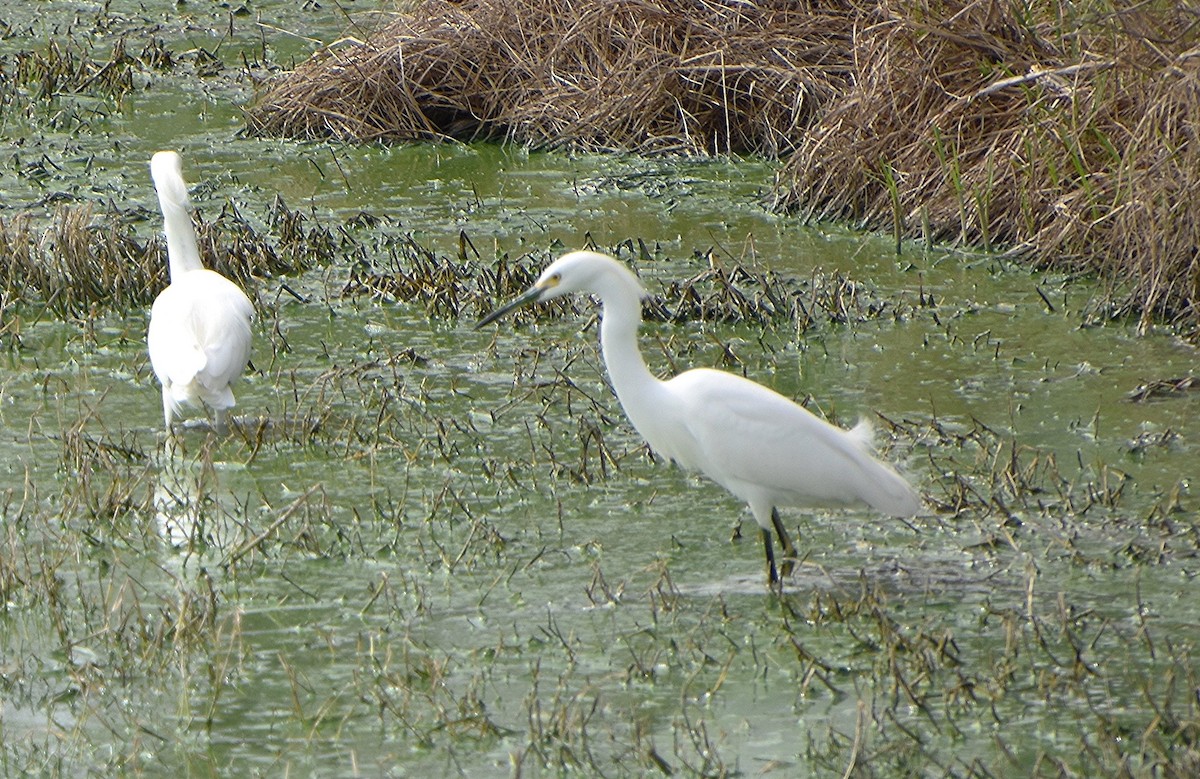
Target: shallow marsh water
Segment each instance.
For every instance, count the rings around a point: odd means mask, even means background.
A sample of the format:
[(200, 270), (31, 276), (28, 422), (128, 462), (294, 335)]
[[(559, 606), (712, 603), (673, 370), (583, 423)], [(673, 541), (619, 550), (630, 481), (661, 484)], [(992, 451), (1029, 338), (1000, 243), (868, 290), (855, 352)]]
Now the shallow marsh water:
[[(186, 4), (160, 17), (113, 2), (103, 35), (151, 28), (181, 60), (117, 102), (70, 97), (5, 125), (21, 142), (0, 174), (4, 218), (31, 212), (49, 224), (56, 203), (84, 200), (136, 222), (145, 237), (159, 229), (146, 161), (156, 148), (179, 147), (200, 213), (212, 220), (228, 200), (263, 230), (276, 194), (319, 227), (346, 238), (346, 258), (292, 278), (261, 278), (255, 370), (237, 389), (241, 432), (221, 441), (193, 428), (172, 459), (163, 451), (158, 393), (144, 355), (145, 310), (102, 312), (88, 321), (53, 322), (33, 311), (8, 351), (0, 391), (0, 593), (0, 767), (7, 775), (141, 773), (380, 775), (956, 775), (1163, 774), (1195, 765), (1195, 645), (1200, 636), (1194, 497), (1198, 396), (1131, 404), (1124, 396), (1143, 382), (1194, 373), (1196, 351), (1165, 334), (1144, 337), (1094, 316), (1094, 286), (1015, 268), (998, 259), (908, 245), (898, 258), (888, 239), (770, 215), (760, 207), (772, 169), (757, 161), (690, 161), (537, 153), (489, 145), (380, 148), (242, 138), (235, 102), (251, 92), (238, 64), (304, 56), (312, 47), (280, 29), (333, 41), (347, 23), (339, 9)], [(653, 294), (714, 267), (771, 271), (846, 305), (810, 306), (812, 321), (646, 323), (642, 345), (655, 369), (714, 364), (740, 371), (845, 423), (878, 412), (880, 442), (926, 493), (931, 513), (903, 524), (860, 512), (787, 513), (808, 556), (781, 599), (767, 594), (756, 532), (729, 540), (743, 509), (716, 487), (649, 456), (605, 386), (589, 311), (542, 310), (475, 332), (476, 308), (449, 315), (428, 303), (343, 293), (356, 267), (384, 271), (414, 244), (456, 259), (463, 233), (486, 264), (531, 253), (530, 265), (590, 241), (634, 261)], [(98, 7), (57, 3), (2, 43), (11, 52), (39, 47), (46, 26), (97, 31)], [(208, 49), (231, 67), (199, 76)]]

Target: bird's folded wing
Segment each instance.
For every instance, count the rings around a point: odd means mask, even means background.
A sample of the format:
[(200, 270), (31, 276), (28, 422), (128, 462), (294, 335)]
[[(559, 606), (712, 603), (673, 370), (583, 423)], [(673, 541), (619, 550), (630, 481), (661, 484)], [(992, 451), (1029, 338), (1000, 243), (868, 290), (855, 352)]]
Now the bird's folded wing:
[(867, 445), (865, 430), (846, 431), (827, 422), (774, 391), (733, 374), (703, 369), (679, 375), (689, 385), (681, 395), (687, 428), (703, 451), (710, 475), (766, 488), (799, 503), (839, 503), (863, 501), (887, 513), (909, 514), (915, 512), (916, 504), (909, 484), (890, 467), (876, 459)]
[(204, 270), (189, 273), (183, 284), (173, 284), (159, 296), (152, 309), (148, 340), (151, 361), (156, 374), (172, 383), (187, 384), (199, 379), (204, 386), (215, 389), (226, 385), (243, 370), (249, 357), (252, 334), (253, 305), (237, 286), (215, 273)]

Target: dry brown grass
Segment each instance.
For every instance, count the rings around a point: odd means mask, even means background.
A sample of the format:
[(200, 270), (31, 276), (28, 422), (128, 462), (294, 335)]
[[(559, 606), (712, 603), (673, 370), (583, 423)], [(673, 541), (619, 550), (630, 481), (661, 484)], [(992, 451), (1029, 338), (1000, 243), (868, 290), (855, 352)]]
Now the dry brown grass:
[(824, 17), (787, 2), (730, 4), (709, 0), (675, 3), (658, 0), (621, 0), (599, 3), (576, 0), (429, 0), (364, 41), (340, 42), (271, 85), (248, 114), (251, 128), (260, 133), (347, 138), (359, 141), (491, 137), (538, 145), (676, 152), (788, 152), (823, 103), (846, 86), (846, 30), (824, 24)]
[(880, 7), (862, 19), (855, 38), (856, 62), (853, 85), (812, 127), (779, 176), (779, 206), (822, 218), (847, 218), (901, 235), (966, 243), (1023, 255), (1039, 266), (1096, 271), (1110, 284), (1116, 314), (1138, 309), (1145, 325), (1154, 315), (1183, 320), (1193, 329), (1200, 325), (1200, 215), (1195, 207), (1200, 190), (1200, 80), (1200, 12), (1171, 4), (1145, 4), (1123, 11), (1106, 4), (954, 3)]
[(269, 85), (248, 113), (250, 128), (260, 133), (376, 140), (501, 138), (533, 145), (696, 153), (758, 152), (788, 159), (777, 180), (776, 207), (816, 218), (844, 219), (904, 236), (971, 244), (1024, 256), (1037, 266), (1096, 272), (1110, 285), (1110, 313), (1140, 312), (1143, 324), (1162, 316), (1200, 333), (1200, 218), (1194, 205), (1200, 192), (1200, 10), (1158, 0), (1142, 4), (917, 0), (820, 3), (634, 0), (597, 3), (542, 0), (429, 0), (364, 41), (343, 41)]
[[(168, 283), (165, 243), (159, 235), (145, 241), (139, 238), (132, 224), (110, 215), (97, 216), (90, 204), (60, 207), (47, 228), (36, 227), (33, 216), (21, 215), (0, 222), (0, 314), (8, 322), (0, 331), (0, 343), (4, 336), (19, 333), (18, 313), (36, 320), (47, 313), (62, 319), (90, 319), (101, 312), (134, 310), (147, 307)], [(198, 238), (203, 262), (247, 288), (257, 286), (257, 279), (278, 275), (291, 275), (331, 261), (337, 249), (332, 235), (323, 228), (306, 226), (306, 217), (277, 200), (272, 203), (266, 228), (256, 228), (229, 201), (213, 221), (197, 220)]]

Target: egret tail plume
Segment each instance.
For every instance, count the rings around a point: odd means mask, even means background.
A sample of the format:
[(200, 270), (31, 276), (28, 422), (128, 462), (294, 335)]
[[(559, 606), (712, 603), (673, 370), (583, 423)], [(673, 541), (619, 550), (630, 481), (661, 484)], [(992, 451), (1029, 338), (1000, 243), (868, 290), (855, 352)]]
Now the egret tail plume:
[[(871, 464), (878, 467), (874, 468), (870, 478), (862, 481), (869, 489), (863, 491), (861, 499), (880, 512), (896, 517), (908, 517), (919, 513), (922, 507), (919, 497), (904, 477), (899, 474), (892, 466), (884, 462), (872, 459)], [(847, 431), (848, 437), (857, 442), (864, 452), (870, 455), (876, 454), (874, 428), (869, 419), (862, 417), (855, 426)]]

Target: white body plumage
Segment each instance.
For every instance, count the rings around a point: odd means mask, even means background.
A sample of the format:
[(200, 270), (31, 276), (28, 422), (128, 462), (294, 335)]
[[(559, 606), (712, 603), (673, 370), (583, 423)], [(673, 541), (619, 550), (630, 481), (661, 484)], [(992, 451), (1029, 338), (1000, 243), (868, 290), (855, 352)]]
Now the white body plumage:
[(892, 467), (873, 456), (870, 425), (862, 423), (849, 431), (836, 427), (774, 391), (742, 377), (706, 368), (689, 370), (667, 381), (658, 380), (646, 367), (636, 341), (644, 291), (635, 274), (615, 259), (595, 252), (582, 251), (566, 254), (547, 267), (532, 288), (509, 304), (485, 317), (480, 326), (521, 305), (577, 292), (593, 292), (602, 302), (601, 347), (611, 383), (631, 423), (652, 449), (687, 468), (700, 471), (748, 504), (762, 533), (771, 583), (778, 582), (771, 539), (772, 529), (778, 534), (788, 556), (783, 565), (784, 575), (790, 573), (795, 551), (775, 509), (780, 506), (864, 503), (885, 514), (900, 517), (918, 514), (922, 503), (913, 488)]
[(151, 171), (164, 221), (170, 271), (170, 285), (154, 300), (147, 339), (151, 365), (162, 386), (164, 420), (169, 435), (173, 421), (187, 405), (208, 407), (214, 414), (217, 431), (225, 431), (228, 410), (236, 404), (230, 385), (241, 375), (249, 361), (254, 305), (233, 282), (201, 265), (195, 231), (191, 221), (191, 208), (179, 155), (172, 151), (156, 152), (151, 161)]

